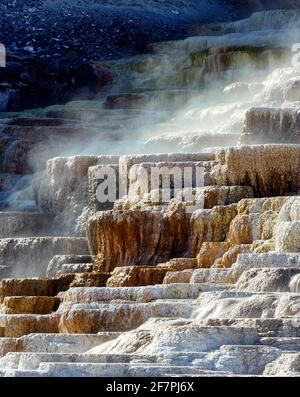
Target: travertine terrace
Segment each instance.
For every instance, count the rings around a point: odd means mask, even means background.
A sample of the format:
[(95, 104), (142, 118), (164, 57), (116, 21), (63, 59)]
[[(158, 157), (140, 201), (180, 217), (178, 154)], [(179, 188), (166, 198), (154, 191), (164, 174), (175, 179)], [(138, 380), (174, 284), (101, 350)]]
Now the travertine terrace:
[[(300, 376), (300, 91), (300, 71), (291, 66), (289, 37), (300, 37), (300, 11), (274, 11), (254, 15), (250, 19), (218, 26), (218, 35), (213, 35), (210, 25), (199, 27), (200, 35), (176, 42), (153, 44), (152, 53), (106, 63), (119, 76), (110, 92), (98, 101), (78, 101), (1, 118), (0, 149), (0, 375), (4, 377), (104, 376)], [(140, 169), (147, 173), (153, 164), (168, 168), (201, 167), (204, 171), (204, 187), (194, 187), (196, 202), (203, 204), (190, 210), (189, 205), (175, 197), (165, 204), (152, 201), (151, 190), (134, 202), (118, 190), (116, 203), (100, 203), (96, 196), (103, 170), (115, 170), (117, 186), (128, 185), (130, 191), (138, 190)], [(134, 171), (134, 177), (122, 172), (125, 168)]]

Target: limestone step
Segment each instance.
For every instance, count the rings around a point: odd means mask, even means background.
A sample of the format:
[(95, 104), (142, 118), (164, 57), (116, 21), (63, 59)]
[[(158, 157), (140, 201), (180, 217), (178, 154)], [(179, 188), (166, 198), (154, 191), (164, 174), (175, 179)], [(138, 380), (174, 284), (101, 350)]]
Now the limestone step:
[(0, 212), (0, 238), (23, 237), (38, 236), (49, 235), (49, 230), (51, 226), (51, 217), (47, 214), (38, 213), (32, 212)]
[(167, 163), (174, 162), (185, 162), (190, 161), (188, 162), (211, 161), (215, 161), (215, 153), (199, 153), (195, 152), (183, 153), (177, 152), (179, 153), (169, 153), (149, 154), (133, 155), (121, 156), (120, 158), (121, 162), (121, 166), (126, 166), (130, 168), (134, 165), (144, 163), (156, 163), (163, 162)]
[(188, 284), (174, 284), (170, 285), (160, 285), (140, 287), (104, 288), (72, 288), (60, 295), (64, 302), (80, 304), (98, 302), (106, 302), (119, 300), (143, 303), (159, 300), (174, 299), (196, 299), (202, 290), (201, 286)]
[[(53, 362), (51, 363), (41, 363), (37, 371), (32, 371), (33, 374), (45, 373), (49, 377), (112, 377), (123, 377), (127, 376), (128, 372), (128, 364), (119, 363), (117, 364), (112, 363), (109, 365), (105, 364), (85, 363), (57, 363)], [(15, 376), (20, 376), (19, 371), (13, 375)], [(31, 372), (25, 372), (27, 376)]]
[(3, 306), (0, 313), (5, 314), (20, 314), (24, 313), (41, 314), (48, 314), (57, 310), (60, 302), (60, 299), (56, 297), (46, 296), (14, 296), (12, 297), (5, 297), (3, 301)]
[(57, 276), (60, 272), (65, 273), (64, 269), (68, 271), (68, 265), (70, 265), (70, 271), (74, 266), (74, 271), (77, 265), (79, 266), (78, 270), (82, 270), (79, 272), (90, 271), (90, 266), (93, 261), (93, 257), (89, 255), (55, 255), (51, 260), (48, 265), (46, 273), (47, 277), (53, 277)]
[(57, 313), (60, 317), (59, 332), (70, 333), (91, 333), (113, 331), (126, 331), (131, 330), (139, 326), (151, 317), (188, 318), (191, 316), (193, 309), (193, 301), (180, 299), (182, 300), (165, 300), (146, 303), (136, 303), (118, 302), (110, 304), (106, 303), (77, 304), (71, 303), (61, 305)]
[[(153, 377), (178, 376), (182, 376), (187, 373), (191, 375), (188, 376), (198, 376), (202, 374), (209, 376), (209, 374), (214, 374), (214, 371), (210, 371), (200, 366), (179, 366), (161, 365), (157, 364), (156, 366), (135, 366), (131, 365), (129, 369), (129, 375), (127, 376), (134, 377)], [(219, 375), (224, 374), (224, 372), (220, 372)]]
[(54, 333), (58, 332), (58, 319), (53, 315), (22, 314), (0, 314), (0, 327), (3, 328), (3, 337), (8, 338), (17, 338), (27, 334), (36, 333)]
[[(129, 332), (121, 335), (115, 340), (104, 346), (99, 346), (88, 353), (117, 353), (117, 354), (137, 351), (142, 354), (148, 354), (161, 356), (159, 360), (165, 362), (170, 357), (172, 363), (178, 363), (180, 359), (179, 353), (182, 354), (182, 359), (188, 362), (204, 358), (201, 356), (195, 357), (194, 353), (210, 353), (218, 349), (224, 345), (256, 345), (259, 341), (259, 337), (254, 327), (244, 326), (245, 327), (225, 326), (208, 326), (198, 325), (183, 318), (174, 318), (162, 321), (156, 318), (152, 318), (145, 324), (140, 327)], [(131, 340), (137, 343), (138, 348), (133, 351), (131, 346)], [(190, 352), (194, 354), (189, 358)], [(174, 360), (174, 354), (178, 355)]]
[(76, 263), (74, 264), (63, 264), (59, 273), (64, 274), (83, 273), (87, 273), (92, 272), (93, 268), (93, 263)]
[[(210, 176), (206, 166), (205, 167), (199, 166), (200, 172), (200, 177), (195, 177), (190, 181), (184, 181), (185, 187), (181, 190), (177, 196), (173, 190), (172, 184), (168, 183), (168, 187), (164, 187), (164, 189), (170, 189), (171, 193), (171, 197), (181, 198), (183, 193), (185, 198), (185, 192), (189, 192), (188, 189), (192, 188), (193, 195), (192, 199), (196, 201), (196, 203), (201, 203), (205, 209), (210, 209), (216, 206), (223, 206), (232, 204), (244, 199), (253, 197), (253, 192), (251, 187), (247, 186), (215, 186)], [(155, 167), (159, 167), (159, 169), (164, 169), (158, 163), (151, 169), (146, 169), (150, 163), (140, 164), (136, 167), (133, 167), (132, 179), (129, 179), (128, 185), (129, 193), (138, 197), (139, 187), (145, 176), (147, 175), (147, 181), (149, 182), (148, 193), (160, 189), (161, 191), (163, 186), (161, 184), (155, 188), (150, 184), (151, 181), (152, 169), (156, 169)], [(173, 163), (177, 165), (173, 168), (175, 169), (180, 168), (179, 163)], [(195, 166), (191, 166), (192, 170), (196, 170)], [(183, 168), (182, 174), (183, 176), (186, 168)], [(203, 179), (201, 180), (202, 176), (201, 175), (203, 171)], [(145, 170), (146, 174), (140, 170)], [(150, 197), (150, 203), (151, 201), (151, 195)]]
[(31, 377), (35, 378), (42, 377), (46, 377), (50, 376), (45, 372), (37, 371), (22, 371), (14, 370), (4, 371), (0, 370), (0, 377), (24, 377), (28, 378)]
[(202, 291), (206, 291), (210, 290), (207, 287), (211, 286), (211, 289), (215, 289), (219, 287), (226, 289), (232, 285), (232, 281), (230, 277), (229, 269), (223, 269), (213, 268), (211, 269), (187, 269), (179, 271), (171, 271), (167, 273), (164, 279), (164, 284), (175, 284), (180, 283), (184, 284), (188, 283), (195, 284), (201, 284), (202, 287), (204, 287)]
[[(159, 266), (140, 266), (125, 266), (117, 267), (113, 269), (110, 277), (107, 281), (106, 286), (109, 287), (127, 287), (144, 286), (148, 286), (162, 284), (165, 276), (168, 271), (168, 268)], [(96, 267), (95, 271), (99, 271)]]
[(57, 295), (59, 292), (67, 290), (74, 279), (74, 275), (70, 274), (72, 275), (67, 275), (56, 278), (37, 278), (15, 279), (3, 279), (0, 283), (0, 303), (7, 297), (18, 297), (22, 296), (33, 297), (39, 297), (43, 296), (48, 297)]
[(156, 359), (156, 356), (131, 354), (99, 354), (77, 353), (39, 353), (35, 352), (31, 353), (23, 353), (12, 353), (8, 354), (5, 360), (1, 360), (0, 368), (6, 367), (10, 367), (11, 369), (30, 370), (35, 370), (39, 368), (40, 363), (62, 362), (63, 363), (101, 363), (105, 364), (116, 363), (128, 363), (137, 361), (145, 364), (154, 363)]
[(245, 318), (223, 319), (215, 319), (210, 318), (206, 319), (197, 319), (196, 322), (199, 326), (220, 326), (227, 327), (225, 326), (241, 327), (252, 327), (256, 329), (258, 334), (261, 338), (296, 338), (300, 337), (300, 330), (298, 324), (298, 320), (294, 318), (280, 318), (276, 319), (272, 318)]
[(108, 366), (107, 364), (83, 363), (54, 363), (41, 363), (38, 370), (11, 370), (4, 372), (5, 376), (14, 377), (68, 377), (150, 377), (181, 376), (187, 374), (190, 376), (232, 376), (232, 373), (223, 371), (212, 371), (206, 370), (201, 367), (193, 366), (169, 366), (165, 365), (149, 366), (130, 366), (127, 364), (111, 364)]
[(14, 352), (18, 351), (18, 342), (17, 338), (7, 337), (3, 337), (5, 329), (3, 328), (1, 328), (0, 333), (1, 337), (0, 338), (0, 358), (4, 357), (5, 356), (9, 353), (12, 352), (13, 354), (17, 354)]
[(143, 146), (146, 152), (153, 152), (166, 151), (175, 152), (180, 150), (184, 152), (193, 151), (202, 151), (207, 148), (211, 148), (216, 151), (220, 147), (233, 146), (238, 143), (239, 138), (239, 134), (211, 134), (196, 132), (178, 132), (178, 127), (174, 126), (174, 130), (176, 127), (176, 133), (163, 133), (157, 136), (151, 137), (147, 140)]
[(263, 374), (265, 376), (280, 376), (289, 377), (300, 376), (300, 353), (286, 353), (281, 355), (278, 359), (267, 365)]
[[(288, 193), (292, 194), (297, 194), (299, 187), (298, 173), (300, 154), (300, 145), (296, 144), (270, 144), (266, 145), (238, 146), (221, 149), (216, 153), (216, 160), (218, 164), (211, 173), (212, 177), (218, 185), (225, 185), (232, 184), (237, 185), (245, 183), (246, 179), (251, 186), (256, 196), (261, 197), (280, 196), (284, 197)], [(276, 163), (276, 169), (274, 173), (274, 158)], [(283, 158), (286, 158), (284, 162), (279, 161)]]
[[(260, 375), (264, 370), (266, 365), (279, 357), (283, 352), (279, 349), (255, 345), (222, 345), (220, 349), (210, 353), (204, 354), (191, 360), (193, 356), (192, 352), (184, 353), (180, 361), (179, 354), (177, 364), (171, 364), (176, 367), (181, 366), (187, 369), (196, 368), (204, 370), (228, 373), (242, 375)], [(155, 368), (155, 364), (143, 365), (148, 369)], [(169, 356), (167, 354), (166, 358), (166, 362), (161, 364), (168, 366), (168, 360)], [(135, 367), (140, 367), (144, 364), (139, 364)]]
[(17, 340), (20, 347), (20, 351), (28, 352), (57, 353), (61, 354), (62, 353), (83, 353), (101, 344), (112, 340), (118, 337), (121, 334), (117, 332), (101, 332), (97, 334), (75, 334), (53, 333), (40, 333), (23, 336)]
[[(34, 362), (37, 353), (46, 354), (46, 357), (50, 358), (54, 355), (62, 356), (69, 355), (75, 359), (78, 354), (82, 354), (91, 349), (116, 338), (121, 334), (116, 332), (102, 332), (97, 334), (70, 334), (48, 333), (37, 333), (14, 337), (4, 337), (0, 338), (0, 357), (5, 356), (0, 362), (5, 366), (13, 364), (15, 366), (19, 363), (20, 357), (22, 357), (23, 352), (28, 352), (28, 356), (26, 355), (23, 357), (27, 357)], [(91, 359), (94, 357), (98, 357), (98, 355), (91, 355)]]
[(252, 292), (300, 292), (297, 290), (300, 273), (300, 267), (296, 268), (290, 267), (282, 268), (276, 267), (278, 268), (255, 268), (250, 270), (244, 271), (233, 288), (237, 291)]
[(232, 265), (232, 271), (237, 277), (244, 271), (254, 268), (274, 268), (278, 267), (282, 268), (285, 267), (289, 267), (296, 268), (300, 266), (300, 254), (294, 253), (284, 253), (271, 252), (267, 253), (260, 253), (238, 254), (237, 262)]
[[(300, 351), (300, 337), (265, 337), (260, 339), (260, 343), (266, 346), (269, 346), (278, 348), (282, 350)], [(300, 326), (300, 322), (299, 320), (299, 324)]]
[(18, 277), (45, 276), (47, 267), (50, 260), (55, 255), (70, 254), (89, 255), (87, 240), (86, 238), (66, 237), (26, 237), (24, 238), (10, 238), (0, 239), (0, 266), (7, 266), (6, 277)]
[(277, 359), (284, 352), (278, 348), (256, 345), (223, 345), (216, 354), (214, 365), (214, 369), (220, 371), (227, 371), (236, 374), (258, 375), (262, 374), (267, 364)]
[(90, 354), (42, 353), (8, 353), (6, 357), (0, 360), (0, 371), (4, 371), (8, 374), (12, 371), (46, 371), (49, 376), (53, 376), (52, 370), (60, 368), (71, 373), (79, 371), (86, 370), (90, 364), (94, 372), (85, 374), (90, 377), (96, 370), (99, 376), (104, 376), (103, 372), (103, 368), (109, 369), (112, 364), (110, 375), (114, 373), (114, 369), (119, 367), (124, 368), (128, 371), (128, 376), (150, 376), (163, 374), (171, 376), (177, 374), (188, 373), (192, 375), (208, 371), (219, 373), (229, 373), (239, 375), (260, 375), (268, 364), (272, 362), (286, 352), (277, 348), (258, 345), (224, 345), (212, 353), (185, 352), (171, 353), (166, 350), (161, 357), (145, 354)]
[(199, 319), (212, 318), (216, 319), (253, 318), (261, 318), (265, 317), (272, 318), (291, 317), (297, 320), (300, 316), (300, 294), (284, 292), (267, 292), (257, 293), (229, 291), (224, 291), (220, 292), (208, 292), (204, 294), (200, 294), (197, 300), (197, 307), (192, 316)]

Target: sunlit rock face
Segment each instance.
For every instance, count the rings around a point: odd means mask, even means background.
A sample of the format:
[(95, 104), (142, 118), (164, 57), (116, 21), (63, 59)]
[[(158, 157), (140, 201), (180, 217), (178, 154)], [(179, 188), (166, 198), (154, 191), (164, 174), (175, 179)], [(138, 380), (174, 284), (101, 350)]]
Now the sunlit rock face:
[(217, 206), (210, 210), (201, 210), (195, 211), (192, 215), (190, 223), (191, 227), (191, 231), (189, 239), (189, 251), (194, 254), (200, 252), (201, 247), (204, 242), (223, 242), (226, 238), (231, 222), (237, 214), (237, 210), (236, 203), (228, 206)]
[(206, 242), (202, 244), (202, 245), (198, 255), (197, 256), (197, 261), (198, 267), (204, 268), (208, 268), (212, 267), (215, 262), (218, 258), (220, 258), (228, 251), (230, 247), (230, 243), (228, 242)]
[(5, 297), (3, 304), (4, 308), (1, 312), (4, 314), (16, 314), (27, 313), (42, 314), (46, 314), (50, 313), (54, 311), (58, 308), (60, 302), (59, 298), (46, 296), (38, 297), (35, 296), (31, 297), (18, 297), (12, 296), (14, 297)]
[[(88, 226), (88, 237), (91, 250), (97, 257), (95, 263), (95, 268), (99, 271), (110, 271), (119, 266), (125, 266), (143, 264), (153, 264), (166, 261), (181, 254), (185, 249), (188, 237), (189, 217), (181, 203), (175, 203), (166, 208), (159, 208), (135, 206), (128, 210), (124, 211), (119, 210), (100, 212), (90, 218)], [(163, 238), (164, 235), (168, 235), (168, 239)]]
[(250, 185), (253, 189), (256, 195), (260, 196), (281, 195), (289, 192), (296, 193), (300, 186), (299, 174), (300, 158), (300, 145), (259, 145), (257, 146), (250, 146), (234, 147), (217, 151), (216, 159), (218, 164), (213, 169), (211, 173), (216, 183), (222, 185), (228, 185), (232, 184), (239, 185)]
[(237, 215), (233, 220), (230, 225), (228, 237), (233, 246), (237, 246), (245, 244), (250, 244), (258, 240), (269, 240), (273, 238), (275, 225), (280, 212), (285, 203), (288, 201), (288, 197), (271, 197), (273, 198), (247, 199), (241, 200), (237, 205)]
[(63, 291), (67, 289), (75, 277), (72, 275), (65, 275), (56, 279), (31, 278), (25, 279), (3, 279), (0, 284), (0, 297), (1, 303), (8, 297), (20, 296), (37, 297), (45, 297), (56, 296), (59, 291)]
[(122, 267), (118, 267), (114, 269), (110, 277), (107, 281), (106, 285), (109, 287), (121, 287), (134, 286), (153, 285), (162, 283), (167, 272), (167, 269), (163, 269), (155, 266), (151, 267), (137, 266), (124, 266)]

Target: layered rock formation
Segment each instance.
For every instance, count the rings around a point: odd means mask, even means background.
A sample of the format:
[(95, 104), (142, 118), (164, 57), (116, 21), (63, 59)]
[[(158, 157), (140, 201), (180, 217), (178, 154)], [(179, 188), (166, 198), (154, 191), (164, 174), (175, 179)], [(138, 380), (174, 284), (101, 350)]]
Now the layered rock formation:
[[(300, 148), (297, 131), (298, 115), (296, 72), (288, 67), (269, 73), (269, 82), (233, 82), (228, 79), (232, 68), (242, 70), (251, 58), (251, 70), (265, 64), (265, 48), (256, 52), (253, 43), (259, 34), (273, 52), (279, 48), (270, 45), (270, 37), (281, 37), (284, 45), (282, 27), (298, 29), (298, 14), (278, 12), (256, 15), (252, 19), (218, 27), (216, 35), (212, 26), (202, 26), (202, 36), (181, 42), (153, 45), (156, 53), (109, 63), (119, 77), (105, 103), (80, 102), (14, 115), (3, 122), (0, 188), (1, 217), (0, 242), (0, 376), (151, 376), (299, 376), (300, 338), (300, 205), (299, 194)], [(202, 86), (214, 77), (222, 87), (220, 99), (231, 98), (229, 103), (216, 103), (216, 90)], [(45, 147), (36, 127), (49, 127), (45, 136), (53, 137), (51, 150), (38, 150)], [(182, 71), (195, 74), (188, 89), (182, 91)], [(160, 149), (167, 142), (167, 153), (149, 153), (151, 145)], [(207, 93), (212, 96), (211, 106), (198, 105)], [(211, 46), (235, 43), (235, 48), (216, 49)], [(34, 153), (40, 155), (40, 168), (34, 169)], [(167, 61), (173, 57), (177, 60), (171, 74)], [(271, 30), (266, 37), (260, 32), (263, 23)], [(273, 82), (278, 73), (282, 76), (279, 87)], [(153, 186), (153, 168), (160, 172)], [(200, 75), (201, 85), (195, 92), (195, 83)], [(177, 132), (174, 141), (170, 132), (174, 127)], [(147, 85), (162, 90), (149, 92)], [(86, 134), (75, 133), (84, 126)], [(188, 129), (199, 125), (199, 132)], [(189, 61), (178, 66), (184, 57)], [(174, 87), (168, 87), (166, 76)]]

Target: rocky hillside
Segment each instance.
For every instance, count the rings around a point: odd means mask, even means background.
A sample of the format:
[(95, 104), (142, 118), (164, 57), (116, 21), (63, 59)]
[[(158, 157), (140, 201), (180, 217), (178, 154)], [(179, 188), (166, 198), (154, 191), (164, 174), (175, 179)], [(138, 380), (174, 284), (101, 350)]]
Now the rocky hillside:
[(0, 70), (1, 91), (11, 90), (9, 96), (1, 94), (0, 110), (18, 110), (67, 101), (76, 96), (87, 97), (95, 95), (95, 87), (99, 81), (98, 88), (105, 86), (112, 78), (108, 70), (102, 68), (99, 64), (96, 70), (89, 62), (114, 59), (147, 51), (150, 43), (166, 40), (173, 40), (185, 37), (192, 32), (197, 31), (197, 26), (202, 23), (227, 21), (239, 18), (264, 7), (268, 9), (273, 7), (294, 8), (299, 5), (299, 1), (275, 2), (270, 6), (269, 2), (255, 1), (240, 2), (230, 0), (226, 1), (189, 0), (165, 1), (161, 2), (138, 0), (119, 1), (99, 0), (88, 1), (62, 0), (33, 0), (27, 1), (3, 0), (0, 5), (0, 42), (6, 46), (8, 53), (8, 62), (6, 70)]
[(37, 0), (23, 1), (3, 0), (0, 6), (0, 42), (6, 45), (9, 51), (40, 57), (51, 62), (55, 60), (76, 63), (82, 63), (83, 59), (90, 60), (114, 58), (147, 50), (147, 44), (168, 39), (174, 39), (185, 36), (193, 24), (202, 23), (227, 21), (245, 16), (257, 10), (275, 8), (296, 8), (299, 2), (295, 1), (286, 2), (274, 1), (271, 6), (268, 2), (254, 1), (243, 2), (235, 1), (180, 0), (159, 2), (155, 1), (133, 0), (116, 1), (108, 0), (77, 1), (73, 0)]

